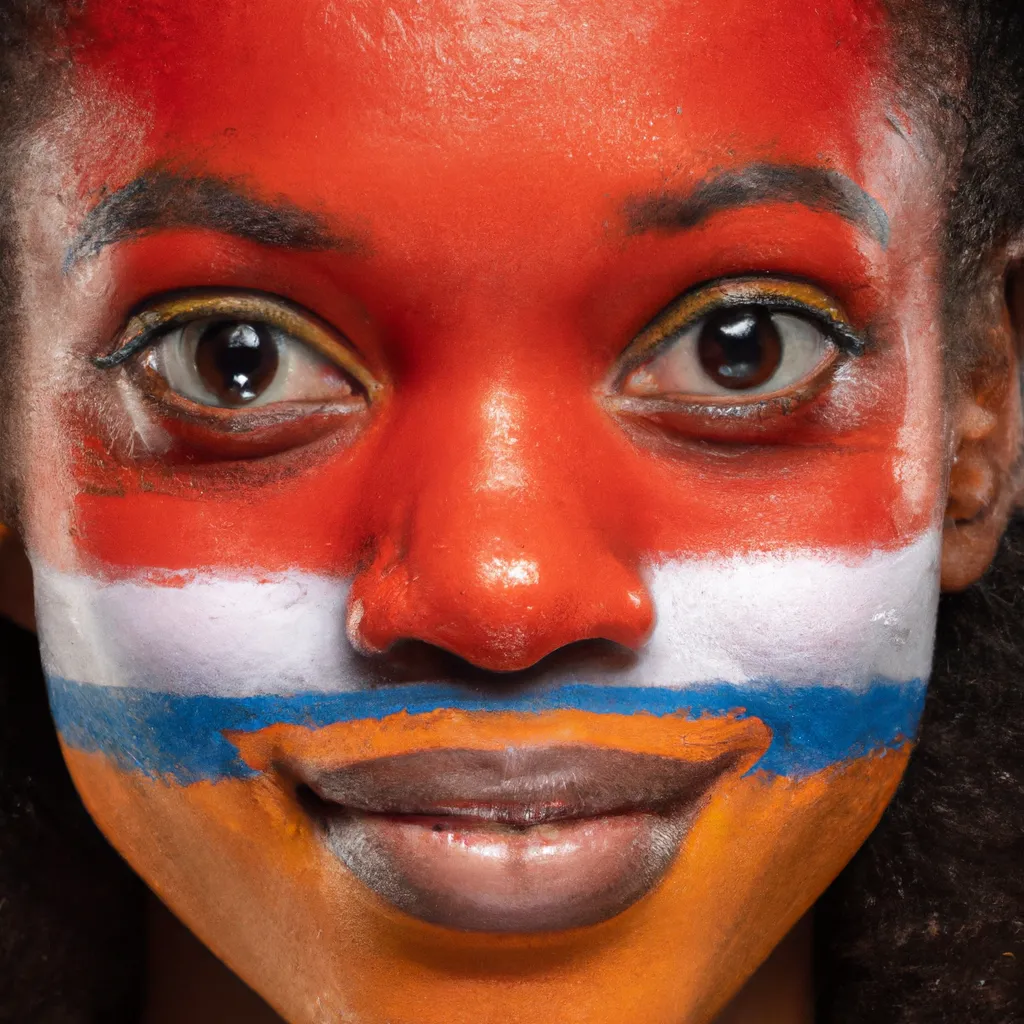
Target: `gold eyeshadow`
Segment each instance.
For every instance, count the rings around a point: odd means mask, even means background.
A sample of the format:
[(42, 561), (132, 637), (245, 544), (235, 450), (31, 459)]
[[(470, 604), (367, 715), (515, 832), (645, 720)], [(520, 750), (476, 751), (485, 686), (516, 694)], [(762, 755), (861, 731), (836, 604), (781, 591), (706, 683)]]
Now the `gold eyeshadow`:
[(852, 355), (860, 355), (866, 347), (864, 339), (857, 333), (846, 314), (838, 304), (818, 288), (803, 281), (761, 277), (750, 277), (716, 281), (687, 292), (658, 315), (633, 341), (622, 356), (616, 378), (616, 385), (621, 385), (631, 372), (654, 355), (659, 347), (672, 343), (682, 332), (710, 314), (722, 309), (745, 306), (755, 306), (774, 312), (801, 314), (816, 321), (830, 339), (840, 348)]
[(298, 340), (351, 375), (372, 399), (383, 387), (356, 355), (329, 326), (313, 315), (281, 299), (251, 292), (202, 292), (193, 291), (167, 297), (133, 315), (118, 337), (119, 343), (113, 353), (93, 359), (93, 364), (101, 369), (115, 368), (157, 342), (172, 329), (206, 318), (219, 318), (266, 324)]

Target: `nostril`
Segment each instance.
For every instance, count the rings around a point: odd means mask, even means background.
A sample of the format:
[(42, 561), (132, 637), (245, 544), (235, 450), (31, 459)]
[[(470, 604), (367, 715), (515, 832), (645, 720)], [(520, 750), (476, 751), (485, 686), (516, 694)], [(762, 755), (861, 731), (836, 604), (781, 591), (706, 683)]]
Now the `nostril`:
[(399, 641), (414, 640), (455, 653), (467, 662), (494, 673), (525, 671), (559, 648), (598, 637), (635, 650), (646, 642), (654, 623), (654, 608), (639, 569), (609, 550), (606, 542), (590, 530), (568, 528), (561, 522), (546, 529), (543, 520), (531, 529), (529, 543), (490, 534), (485, 538), (470, 535), (463, 544), (437, 543), (428, 548), (423, 538), (403, 548), (399, 559), (378, 557), (353, 579), (344, 627), (353, 650), (370, 657), (392, 650)]
[(455, 653), (438, 646), (418, 640), (399, 640), (380, 654), (364, 655), (368, 674), (381, 685), (443, 681), (475, 688), (484, 688), (493, 693), (516, 690), (526, 685), (573, 679), (583, 681), (603, 675), (622, 673), (635, 665), (638, 657), (636, 652), (613, 641), (602, 639), (589, 639), (572, 642), (557, 649), (527, 668), (508, 671), (493, 670), (476, 665)]

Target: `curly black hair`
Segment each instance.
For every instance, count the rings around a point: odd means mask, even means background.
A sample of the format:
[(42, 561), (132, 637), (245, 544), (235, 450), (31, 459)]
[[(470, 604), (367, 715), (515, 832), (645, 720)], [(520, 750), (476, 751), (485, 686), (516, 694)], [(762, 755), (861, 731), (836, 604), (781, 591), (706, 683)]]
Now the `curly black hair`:
[(63, 763), (49, 713), (35, 636), (0, 618), (0, 958), (0, 1021), (4, 1024), (132, 1024), (139, 1019), (144, 971), (143, 886), (98, 832), (78, 798)]
[[(918, 750), (882, 823), (819, 903), (816, 914), (816, 967), (820, 1024), (1021, 1024), (1024, 1020), (1024, 642), (1024, 522), (1010, 525), (994, 565), (980, 585), (941, 602), (935, 663)], [(78, 801), (63, 765), (48, 716), (35, 638), (0, 619), (0, 1021), (21, 1024), (117, 1024), (138, 1019), (143, 975), (142, 885), (103, 840)], [(1019, 0), (890, 0), (908, 89), (947, 145), (949, 204), (945, 235), (947, 334), (954, 359), (963, 362), (976, 356), (963, 312), (991, 254), (1024, 231), (1024, 4)], [(0, 301), (9, 334), (17, 332), (17, 255), (12, 228), (13, 173), (20, 139), (59, 100), (69, 63), (54, 41), (79, 0), (0, 0)]]
[(935, 660), (919, 742), (899, 790), (878, 828), (818, 904), (816, 915), (816, 963), (820, 1024), (1021, 1024), (1024, 1020), (1024, 655), (1024, 521), (1009, 527), (995, 561), (983, 580), (963, 594), (944, 596), (940, 605)]

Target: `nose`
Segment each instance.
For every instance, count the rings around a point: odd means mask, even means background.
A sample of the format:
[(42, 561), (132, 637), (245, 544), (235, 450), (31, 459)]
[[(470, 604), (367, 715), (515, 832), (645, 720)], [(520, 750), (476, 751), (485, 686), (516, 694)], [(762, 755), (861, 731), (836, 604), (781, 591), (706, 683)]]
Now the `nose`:
[(400, 641), (416, 640), (440, 647), (479, 667), (500, 673), (526, 669), (560, 647), (582, 640), (605, 639), (636, 650), (649, 635), (655, 614), (627, 535), (619, 499), (609, 491), (610, 468), (597, 440), (612, 429), (589, 394), (575, 403), (502, 385), (489, 385), (456, 399), (447, 388), (422, 396), (394, 420), (381, 451), (380, 464), (389, 466), (388, 507), (372, 543), (373, 557), (354, 580), (349, 602), (348, 633), (353, 646), (365, 653), (380, 653)]

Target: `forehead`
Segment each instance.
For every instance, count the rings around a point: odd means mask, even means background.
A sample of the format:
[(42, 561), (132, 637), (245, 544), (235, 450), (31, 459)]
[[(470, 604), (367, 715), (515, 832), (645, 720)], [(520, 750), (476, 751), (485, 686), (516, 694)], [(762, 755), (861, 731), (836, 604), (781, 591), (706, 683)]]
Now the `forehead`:
[[(436, 207), (462, 206), (479, 218), (483, 206), (499, 206), (511, 221), (559, 202), (569, 188), (584, 202), (610, 188), (683, 188), (712, 170), (758, 159), (841, 167), (864, 186), (864, 164), (886, 128), (886, 24), (875, 3), (828, 0), (810, 7), (802, 0), (599, 0), (564, 2), (395, 3), (275, 0), (161, 0), (141, 5), (94, 0), (76, 29), (83, 77), (126, 99), (127, 116), (144, 128), (146, 156), (151, 160), (186, 160), (223, 173), (257, 173), (263, 184), (297, 199), (350, 208), (370, 208), (386, 196), (399, 222), (406, 205), (436, 223)], [(499, 193), (501, 204), (480, 202)]]

